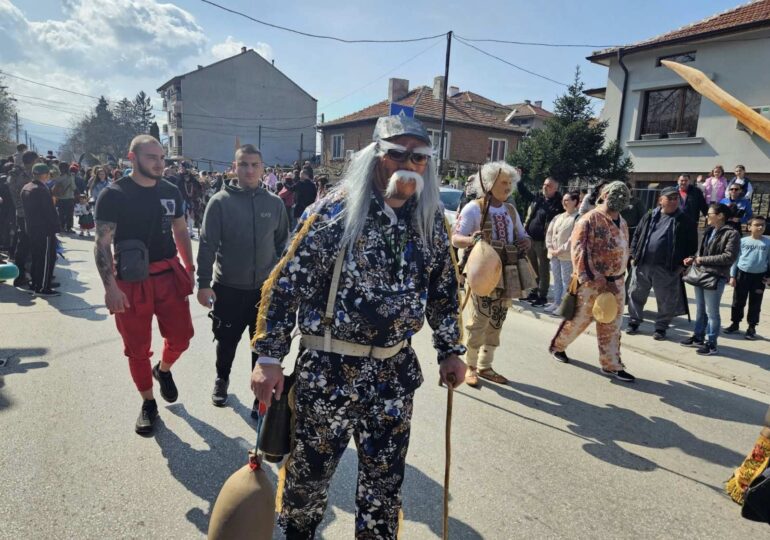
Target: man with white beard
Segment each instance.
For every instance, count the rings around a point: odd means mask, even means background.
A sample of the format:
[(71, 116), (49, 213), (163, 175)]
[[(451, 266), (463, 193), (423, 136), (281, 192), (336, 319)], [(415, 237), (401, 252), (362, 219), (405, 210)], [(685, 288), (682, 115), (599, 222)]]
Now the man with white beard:
[(289, 540), (312, 538), (326, 508), (329, 482), (352, 436), (358, 448), (359, 467), (355, 538), (396, 539), (414, 393), (424, 379), (410, 340), (421, 328), (426, 317), (432, 330), (442, 382), (463, 383), (466, 367), (459, 357), (465, 351), (460, 339), (458, 283), (441, 206), (428, 133), (419, 121), (392, 115), (378, 119), (372, 143), (355, 154), (338, 188), (305, 211), (298, 225), (297, 234), (263, 288), (253, 349), (260, 356), (252, 374), (252, 388), (259, 401), (266, 404), (286, 391), (280, 361), (288, 352), (296, 320), (303, 338), (294, 371), (296, 382), (290, 395), (295, 414), (293, 447), (281, 474), (284, 478), (279, 522)]

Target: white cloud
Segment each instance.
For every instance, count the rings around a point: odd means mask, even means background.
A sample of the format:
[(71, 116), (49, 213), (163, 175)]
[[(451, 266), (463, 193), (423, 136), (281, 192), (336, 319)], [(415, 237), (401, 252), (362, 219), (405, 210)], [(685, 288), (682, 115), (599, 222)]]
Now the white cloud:
[[(227, 36), (226, 40), (211, 47), (211, 53), (212, 57), (215, 61), (230, 57), (240, 53), (243, 47), (248, 47), (245, 42), (235, 40), (232, 36)], [(258, 42), (253, 49), (265, 59), (270, 60), (274, 59), (272, 47), (268, 43)]]
[[(241, 48), (248, 45), (229, 36), (224, 42), (213, 44), (191, 13), (171, 3), (163, 3), (159, 0), (62, 0), (63, 19), (59, 20), (44, 20), (45, 14), (39, 16), (40, 20), (28, 19), (14, 3), (25, 0), (0, 0), (0, 65), (4, 71), (61, 88), (67, 88), (90, 95), (104, 95), (110, 98), (132, 97), (141, 89), (156, 100), (155, 89), (173, 76), (190, 71), (198, 64), (204, 65), (239, 53)], [(68, 103), (57, 111), (19, 102), (20, 113), (31, 120), (69, 126), (74, 116), (63, 111), (84, 111), (93, 106), (93, 100), (59, 92), (8, 77), (5, 82), (13, 92)], [(274, 57), (270, 44), (258, 43), (252, 48), (269, 60)]]

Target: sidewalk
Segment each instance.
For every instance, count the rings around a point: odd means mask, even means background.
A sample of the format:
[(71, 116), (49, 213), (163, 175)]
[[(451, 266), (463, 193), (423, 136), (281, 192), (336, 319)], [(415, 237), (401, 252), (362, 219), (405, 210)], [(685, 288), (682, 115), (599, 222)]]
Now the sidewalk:
[[(691, 335), (694, 326), (695, 304), (693, 288), (686, 285), (692, 321), (688, 323), (687, 316), (674, 318), (664, 341), (653, 341), (652, 336), (654, 329), (654, 315), (657, 308), (653, 291), (645, 307), (645, 322), (641, 325), (639, 334), (630, 336), (625, 333), (628, 318), (626, 309), (624, 315), (621, 349), (631, 349), (637, 352), (758, 391), (770, 395), (770, 292), (765, 294), (755, 341), (745, 340), (744, 335), (747, 324), (744, 317), (739, 334), (729, 335), (720, 332), (718, 340), (718, 356), (699, 356), (694, 349), (681, 346), (679, 342)], [(554, 326), (548, 332), (555, 332), (561, 318), (549, 315), (540, 309), (533, 308), (527, 303), (515, 301), (508, 319), (515, 321), (517, 317), (535, 317)], [(730, 306), (734, 289), (728, 285), (722, 297), (720, 313), (723, 328), (730, 324)], [(595, 336), (595, 325), (590, 325), (586, 332)], [(515, 326), (514, 322), (503, 331), (511, 332)], [(634, 373), (634, 365), (628, 365), (629, 372)]]

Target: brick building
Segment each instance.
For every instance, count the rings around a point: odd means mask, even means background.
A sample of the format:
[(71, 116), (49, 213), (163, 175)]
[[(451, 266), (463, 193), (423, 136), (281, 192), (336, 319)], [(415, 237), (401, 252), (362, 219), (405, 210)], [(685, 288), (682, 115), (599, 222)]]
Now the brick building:
[[(520, 140), (527, 130), (509, 123), (506, 118), (511, 112), (510, 108), (469, 91), (460, 92), (457, 87), (450, 87), (448, 93), (445, 134), (444, 164), (474, 166), (490, 160), (504, 159), (517, 148)], [(388, 115), (391, 103), (413, 107), (415, 112), (414, 116), (423, 123), (431, 135), (434, 147), (438, 154), (444, 84), (444, 77), (435, 77), (433, 87), (421, 86), (409, 91), (409, 81), (402, 79), (389, 79), (388, 98), (354, 113), (319, 125), (322, 163), (326, 165), (342, 164), (351, 153), (361, 149), (370, 143), (377, 118)]]

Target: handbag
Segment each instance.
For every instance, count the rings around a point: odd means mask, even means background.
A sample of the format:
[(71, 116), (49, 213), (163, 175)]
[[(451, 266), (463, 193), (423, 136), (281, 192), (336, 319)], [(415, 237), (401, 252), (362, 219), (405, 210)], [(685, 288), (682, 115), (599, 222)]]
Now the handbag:
[(682, 278), (684, 282), (694, 286), (709, 290), (716, 290), (720, 276), (709, 272), (702, 267), (693, 263), (688, 269)]
[(117, 263), (117, 273), (118, 279), (128, 282), (139, 282), (149, 278), (149, 252), (148, 247), (153, 237), (157, 220), (161, 209), (159, 200), (156, 212), (151, 223), (150, 232), (146, 242), (139, 239), (126, 239), (115, 243), (115, 256)]
[(557, 314), (566, 320), (572, 320), (576, 314), (577, 302), (577, 293), (579, 285), (577, 274), (573, 274), (570, 281), (567, 292), (563, 297)]

